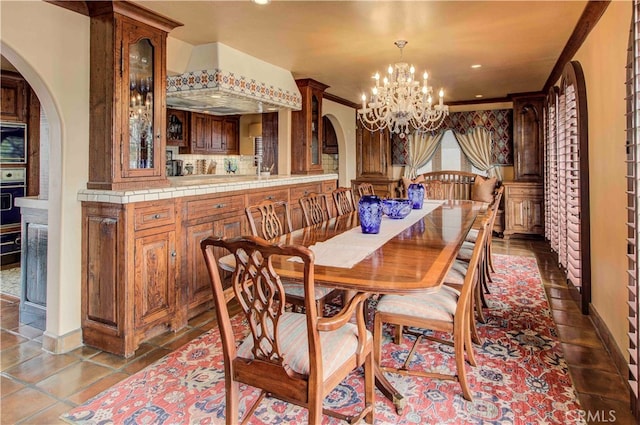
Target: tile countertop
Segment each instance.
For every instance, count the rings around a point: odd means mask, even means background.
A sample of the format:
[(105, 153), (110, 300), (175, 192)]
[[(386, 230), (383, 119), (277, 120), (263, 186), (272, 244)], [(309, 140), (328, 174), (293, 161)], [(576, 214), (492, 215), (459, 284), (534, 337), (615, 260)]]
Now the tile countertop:
[(178, 177), (169, 177), (170, 186), (163, 188), (116, 191), (85, 189), (79, 190), (77, 197), (78, 201), (95, 202), (102, 202), (118, 204), (124, 204), (136, 202), (150, 201), (199, 195), (281, 186), (286, 185), (310, 183), (321, 181), (338, 180), (338, 174), (319, 174), (317, 175), (296, 175), (260, 177), (249, 175), (236, 176), (216, 175), (198, 175)]

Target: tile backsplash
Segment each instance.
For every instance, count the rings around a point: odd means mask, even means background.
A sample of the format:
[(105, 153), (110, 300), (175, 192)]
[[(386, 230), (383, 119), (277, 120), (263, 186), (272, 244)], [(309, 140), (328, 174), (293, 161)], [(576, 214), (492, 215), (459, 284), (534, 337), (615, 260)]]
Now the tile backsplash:
[(208, 174), (225, 175), (229, 174), (236, 175), (255, 175), (257, 172), (257, 167), (253, 156), (243, 155), (209, 155), (187, 154), (179, 154), (179, 147), (173, 147), (169, 146), (165, 149), (172, 152), (172, 159), (183, 160), (183, 175), (187, 175), (190, 169), (192, 174)]

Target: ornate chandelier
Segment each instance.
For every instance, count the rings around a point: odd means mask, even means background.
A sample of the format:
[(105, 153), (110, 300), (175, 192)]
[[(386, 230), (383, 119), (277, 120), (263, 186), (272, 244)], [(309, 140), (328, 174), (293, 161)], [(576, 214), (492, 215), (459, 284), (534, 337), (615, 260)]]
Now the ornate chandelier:
[[(390, 132), (398, 134), (402, 138), (414, 130), (425, 131), (435, 130), (441, 125), (448, 113), (448, 106), (443, 104), (444, 91), (441, 89), (439, 93), (439, 103), (434, 106), (432, 97), (433, 89), (428, 84), (428, 75), (425, 71), (421, 85), (414, 77), (415, 68), (404, 62), (400, 62), (388, 67), (388, 76), (384, 78), (381, 86), (380, 81), (380, 76), (377, 72), (374, 77), (376, 86), (372, 88), (371, 100), (367, 105), (366, 95), (362, 94), (362, 108), (357, 111), (363, 126), (370, 131), (383, 130), (389, 127)], [(399, 40), (394, 43), (400, 50), (402, 60), (402, 50), (408, 42), (404, 40)]]

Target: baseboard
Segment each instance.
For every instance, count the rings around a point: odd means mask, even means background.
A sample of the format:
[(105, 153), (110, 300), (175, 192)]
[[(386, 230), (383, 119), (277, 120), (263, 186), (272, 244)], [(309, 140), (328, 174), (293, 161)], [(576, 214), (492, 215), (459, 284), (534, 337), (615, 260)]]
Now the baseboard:
[(55, 354), (59, 354), (66, 353), (82, 346), (82, 329), (78, 329), (61, 336), (56, 336), (45, 332), (43, 335), (42, 348), (46, 351)]
[(629, 391), (631, 391), (628, 382), (629, 370), (627, 361), (617, 344), (613, 336), (598, 313), (593, 304), (589, 304), (589, 309), (590, 317), (595, 329), (599, 336), (605, 348), (609, 353), (612, 360), (620, 375), (623, 379), (628, 387)]

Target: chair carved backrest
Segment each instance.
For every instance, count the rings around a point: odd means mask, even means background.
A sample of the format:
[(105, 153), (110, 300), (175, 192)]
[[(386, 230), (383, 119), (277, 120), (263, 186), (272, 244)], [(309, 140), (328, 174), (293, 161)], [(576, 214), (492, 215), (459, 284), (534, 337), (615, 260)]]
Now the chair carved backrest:
[(299, 202), (303, 211), (304, 225), (309, 226), (317, 224), (327, 220), (331, 217), (327, 197), (325, 194), (312, 193), (299, 199)]
[(444, 184), (448, 184), (452, 186), (450, 199), (459, 199), (466, 200), (471, 199), (471, 190), (477, 174), (468, 172), (448, 170), (443, 170), (441, 171), (435, 171), (422, 174), (426, 182), (434, 180), (442, 182)]
[[(265, 239), (272, 239), (292, 231), (292, 227), (288, 203), (285, 201), (264, 201), (259, 204), (247, 207), (245, 212), (248, 219), (252, 235), (261, 237)], [(260, 219), (259, 232), (256, 224), (256, 212)]]
[(450, 183), (446, 183), (439, 180), (433, 180), (429, 181), (422, 183), (425, 188), (425, 199), (444, 200), (448, 200), (453, 199), (453, 193), (454, 185)]
[(355, 202), (354, 202), (352, 189), (350, 188), (341, 187), (334, 190), (332, 193), (338, 215), (342, 215), (350, 213), (355, 211)]
[[(298, 256), (304, 262), (305, 276), (304, 281), (305, 291), (310, 290), (313, 294), (313, 253), (305, 247), (289, 245), (276, 245), (253, 235), (226, 240), (211, 237), (200, 242), (212, 283), (225, 360), (225, 371), (232, 363), (236, 370), (241, 366), (245, 372), (252, 370), (258, 376), (278, 368), (287, 376), (296, 377), (286, 364), (285, 355), (281, 350), (279, 342), (283, 336), (278, 334), (278, 325), (285, 312), (285, 295), (280, 276), (272, 269), (272, 255)], [(238, 356), (236, 340), (231, 325), (231, 319), (223, 293), (222, 283), (213, 251), (214, 246), (227, 249), (234, 255), (236, 267), (233, 273), (231, 283), (234, 294), (248, 323), (253, 344), (251, 351), (255, 365), (241, 363)], [(313, 297), (305, 297), (308, 301), (306, 310), (309, 344), (310, 350), (315, 350), (316, 360), (321, 360), (316, 323), (318, 319)]]
[(360, 183), (357, 188), (359, 197), (365, 196), (366, 195), (375, 195), (375, 191), (373, 185), (370, 183), (365, 183), (367, 182), (363, 183)]

